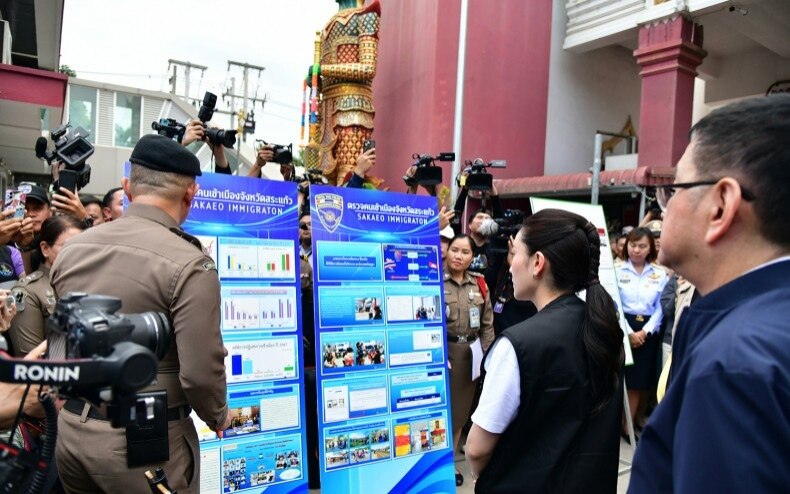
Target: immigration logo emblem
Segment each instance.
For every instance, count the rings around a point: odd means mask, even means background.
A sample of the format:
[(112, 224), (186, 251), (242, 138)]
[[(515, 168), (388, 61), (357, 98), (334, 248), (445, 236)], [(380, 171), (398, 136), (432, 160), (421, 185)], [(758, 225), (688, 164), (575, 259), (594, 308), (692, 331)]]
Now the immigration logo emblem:
[(344, 207), (343, 197), (337, 194), (329, 193), (320, 193), (315, 196), (315, 203), (320, 222), (326, 229), (329, 233), (333, 233), (340, 224), (342, 218)]

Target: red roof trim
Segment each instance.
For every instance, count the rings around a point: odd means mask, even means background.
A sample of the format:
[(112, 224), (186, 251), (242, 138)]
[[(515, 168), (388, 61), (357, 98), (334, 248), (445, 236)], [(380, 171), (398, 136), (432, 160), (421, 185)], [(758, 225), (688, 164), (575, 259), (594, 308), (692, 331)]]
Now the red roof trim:
[[(496, 180), (496, 186), (499, 194), (504, 197), (522, 196), (544, 192), (567, 192), (578, 191), (582, 193), (590, 190), (592, 181), (592, 173), (577, 173), (571, 174), (517, 178)], [(674, 180), (674, 168), (655, 168), (643, 166), (635, 169), (622, 170), (602, 171), (600, 177), (600, 192), (605, 194), (607, 187), (638, 186), (646, 186), (670, 183)]]
[(59, 108), (63, 108), (65, 101), (68, 76), (60, 73), (5, 64), (0, 64), (0, 100), (7, 100)]

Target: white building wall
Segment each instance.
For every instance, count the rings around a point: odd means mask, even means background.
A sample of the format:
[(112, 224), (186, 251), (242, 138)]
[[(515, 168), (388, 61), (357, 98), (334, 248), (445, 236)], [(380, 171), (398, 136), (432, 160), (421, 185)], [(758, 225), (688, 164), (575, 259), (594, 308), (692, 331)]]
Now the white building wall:
[(585, 172), (592, 166), (594, 147), (594, 137), (596, 130), (620, 132), (629, 115), (638, 132), (641, 84), (638, 65), (630, 50), (617, 45), (577, 54), (563, 49), (567, 17), (562, 2), (554, 2), (550, 64), (546, 144), (544, 175)]

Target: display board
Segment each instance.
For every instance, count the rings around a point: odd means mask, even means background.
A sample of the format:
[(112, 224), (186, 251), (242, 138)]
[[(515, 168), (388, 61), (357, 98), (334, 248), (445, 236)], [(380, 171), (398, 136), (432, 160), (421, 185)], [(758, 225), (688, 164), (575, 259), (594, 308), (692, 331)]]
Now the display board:
[(199, 187), (183, 229), (198, 238), (216, 264), (221, 284), (221, 328), (227, 355), (225, 362), (228, 387), (228, 405), (235, 417), (232, 425), (220, 438), (193, 413), (200, 440), (200, 493), (215, 494), (234, 492), (276, 493), (307, 492), (307, 484), (303, 367), (298, 245), (297, 191), (295, 183), (216, 174), (205, 174), (197, 178)]
[(319, 451), (322, 487), (341, 493), (395, 492), (424, 493), (455, 492), (447, 353), (437, 201), (433, 197), (324, 186), (311, 186), (311, 200), (319, 425)]
[(602, 206), (591, 204), (532, 197), (530, 199), (532, 212), (535, 213), (543, 209), (560, 209), (579, 214), (596, 226), (601, 244), (599, 272), (599, 279), (601, 284), (615, 301), (618, 311), (621, 327), (624, 333), (625, 365), (633, 365), (633, 359), (626, 330), (627, 326), (622, 307), (609, 238), (607, 233), (606, 222)]

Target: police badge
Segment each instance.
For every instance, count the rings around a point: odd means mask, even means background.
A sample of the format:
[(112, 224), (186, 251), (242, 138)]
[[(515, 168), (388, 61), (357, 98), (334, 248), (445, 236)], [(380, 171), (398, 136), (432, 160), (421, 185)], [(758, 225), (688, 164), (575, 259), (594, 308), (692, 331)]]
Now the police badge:
[(331, 193), (320, 193), (315, 196), (315, 203), (320, 222), (326, 229), (329, 233), (333, 233), (339, 225), (342, 218), (344, 208), (344, 204), (342, 196)]

